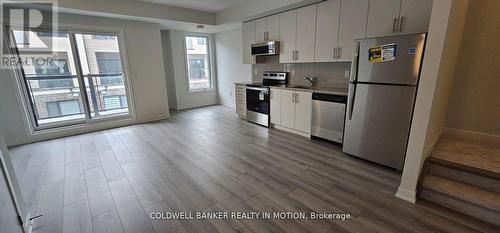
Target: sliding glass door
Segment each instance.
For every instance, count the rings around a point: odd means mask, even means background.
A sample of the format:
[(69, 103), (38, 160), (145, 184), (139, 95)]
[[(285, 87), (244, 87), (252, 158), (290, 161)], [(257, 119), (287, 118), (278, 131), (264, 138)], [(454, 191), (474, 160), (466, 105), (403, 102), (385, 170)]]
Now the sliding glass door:
[(21, 62), (21, 70), (25, 92), (35, 129), (51, 128), (84, 123), (94, 120), (119, 116), (129, 115), (129, 100), (118, 35), (102, 33), (46, 32), (21, 31), (13, 30), (12, 35)]

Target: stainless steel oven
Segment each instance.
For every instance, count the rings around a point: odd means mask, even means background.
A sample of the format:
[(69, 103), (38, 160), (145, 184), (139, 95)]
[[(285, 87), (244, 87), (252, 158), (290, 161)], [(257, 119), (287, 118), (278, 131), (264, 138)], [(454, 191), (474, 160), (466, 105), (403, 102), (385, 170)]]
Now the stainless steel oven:
[(285, 72), (264, 72), (262, 75), (262, 83), (247, 84), (246, 91), (246, 107), (247, 105), (246, 117), (247, 121), (259, 124), (264, 126), (269, 127), (270, 103), (270, 90), (269, 86), (280, 85), (284, 85), (288, 83), (288, 74)]
[(269, 95), (270, 89), (267, 87), (260, 87), (246, 86), (247, 110), (246, 114), (247, 120), (267, 127), (269, 126), (269, 122), (270, 102)]

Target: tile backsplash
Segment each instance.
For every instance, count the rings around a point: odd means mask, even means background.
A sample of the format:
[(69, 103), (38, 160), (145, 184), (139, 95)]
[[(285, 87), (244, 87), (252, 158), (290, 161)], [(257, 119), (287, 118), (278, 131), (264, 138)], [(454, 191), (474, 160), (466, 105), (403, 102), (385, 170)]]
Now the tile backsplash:
[(339, 62), (335, 63), (290, 63), (286, 64), (270, 63), (260, 63), (252, 65), (252, 69), (253, 73), (252, 78), (253, 82), (262, 82), (262, 73), (268, 71), (284, 71), (289, 73), (289, 83), (293, 85), (303, 85), (305, 76), (310, 75), (316, 77), (316, 85), (322, 87), (341, 87), (347, 88), (348, 86), (349, 78), (345, 78), (346, 72), (350, 72), (351, 62)]

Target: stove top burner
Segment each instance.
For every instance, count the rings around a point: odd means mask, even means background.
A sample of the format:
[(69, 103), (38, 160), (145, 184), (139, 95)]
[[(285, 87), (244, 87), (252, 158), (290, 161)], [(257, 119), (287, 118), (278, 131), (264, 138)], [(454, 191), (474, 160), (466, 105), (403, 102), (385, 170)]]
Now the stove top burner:
[(246, 86), (261, 87), (265, 87), (281, 85), (286, 85), (288, 82), (288, 73), (286, 72), (264, 72), (262, 76), (263, 77), (263, 81), (261, 82), (249, 84)]

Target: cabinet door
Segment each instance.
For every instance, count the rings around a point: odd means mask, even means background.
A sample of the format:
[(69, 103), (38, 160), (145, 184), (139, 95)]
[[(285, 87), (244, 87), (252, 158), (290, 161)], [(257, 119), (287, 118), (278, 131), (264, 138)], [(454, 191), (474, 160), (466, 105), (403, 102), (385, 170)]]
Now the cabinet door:
[(297, 10), (292, 10), (279, 14), (279, 22), (280, 22), (279, 26), (280, 30), (279, 29), (280, 41), (280, 52), (279, 59), (280, 63), (291, 63), (295, 62), (294, 57), (294, 52), (296, 48), (297, 26)]
[(368, 38), (395, 35), (397, 34), (399, 13), (400, 12), (401, 0), (370, 0), (369, 6), (368, 17), (367, 31), (366, 35)]
[(312, 93), (308, 92), (300, 92), (296, 92), (297, 98), (296, 96), (295, 111), (294, 128), (299, 131), (305, 132), (306, 133), (310, 133), (311, 131), (311, 125), (312, 103)]
[(267, 16), (266, 21), (267, 39), (271, 41), (275, 41), (280, 40), (279, 31), (280, 31), (279, 26), (279, 15), (277, 15)]
[(334, 52), (337, 47), (338, 43), (339, 24), (340, 4), (340, 0), (331, 0), (322, 2), (317, 5), (317, 12), (316, 33), (315, 56), (315, 62), (330, 62), (335, 61), (337, 57)]
[(338, 54), (338, 61), (351, 61), (353, 53), (354, 41), (356, 39), (360, 39), (365, 38), (366, 32), (368, 12), (369, 0), (342, 0), (341, 4), (340, 17), (339, 37), (338, 46), (339, 47)]
[(316, 35), (315, 33), (316, 25), (316, 20), (317, 6), (316, 4), (297, 9), (297, 25), (296, 58), (296, 62), (314, 62), (315, 39)]
[(399, 34), (411, 34), (416, 33), (427, 32), (428, 30), (431, 15), (433, 0), (403, 0), (401, 6), (400, 21)]
[(295, 104), (293, 98), (295, 94), (295, 92), (294, 91), (286, 90), (282, 90), (282, 95), (281, 116), (281, 125), (285, 127), (292, 128), (294, 128), (295, 114)]
[(251, 45), (256, 42), (255, 41), (255, 21), (249, 21), (251, 22), (247, 22), (243, 23), (242, 28), (242, 36), (243, 56), (243, 63), (246, 64), (254, 64), (255, 62), (254, 58), (251, 54)]
[(265, 35), (267, 30), (266, 27), (266, 17), (255, 20), (255, 37), (256, 43), (262, 42), (266, 41)]
[(281, 123), (281, 115), (282, 95), (282, 91), (281, 89), (277, 89), (271, 88), (270, 91), (270, 113), (271, 123), (274, 124), (280, 125)]

